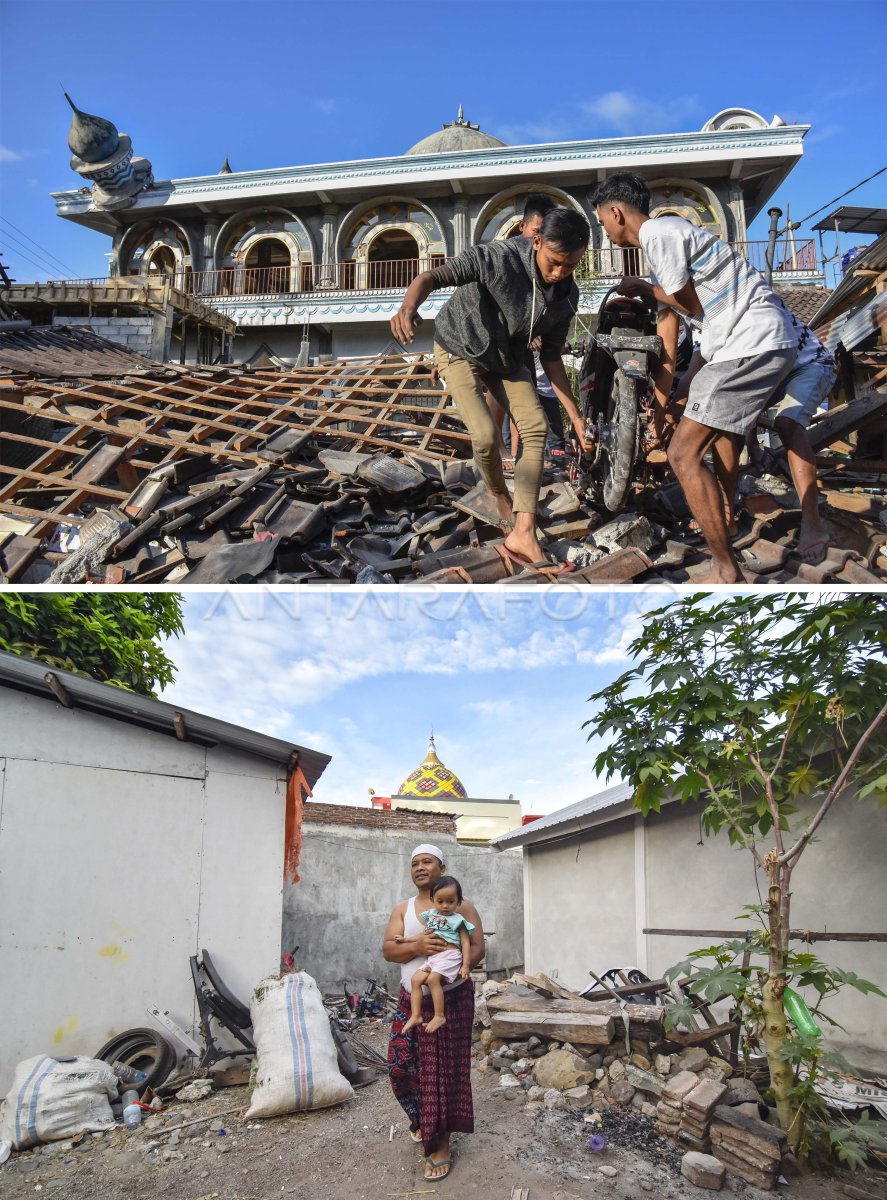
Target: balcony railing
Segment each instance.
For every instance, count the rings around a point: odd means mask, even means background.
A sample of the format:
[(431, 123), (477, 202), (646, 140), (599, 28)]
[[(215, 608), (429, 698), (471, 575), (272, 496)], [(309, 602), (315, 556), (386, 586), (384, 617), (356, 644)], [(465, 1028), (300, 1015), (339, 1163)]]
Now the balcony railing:
[[(441, 255), (427, 259), (404, 259), (373, 261), (349, 261), (326, 264), (304, 263), (297, 266), (244, 267), (199, 271), (180, 271), (170, 278), (175, 287), (189, 295), (209, 301), (232, 297), (302, 296), (317, 293), (333, 293), (372, 290), (404, 291), (421, 270), (435, 267), (446, 261)], [(625, 275), (645, 275), (649, 272), (642, 251), (637, 248), (590, 248), (574, 273), (580, 286), (601, 286), (617, 281)], [(793, 244), (781, 240), (776, 247), (773, 271), (774, 281), (808, 277), (819, 273), (815, 241), (811, 239)], [(765, 271), (767, 242), (762, 241), (732, 243), (760, 271)], [(84, 285), (106, 283), (103, 279), (50, 282)], [(133, 281), (160, 280), (162, 276), (132, 276)]]

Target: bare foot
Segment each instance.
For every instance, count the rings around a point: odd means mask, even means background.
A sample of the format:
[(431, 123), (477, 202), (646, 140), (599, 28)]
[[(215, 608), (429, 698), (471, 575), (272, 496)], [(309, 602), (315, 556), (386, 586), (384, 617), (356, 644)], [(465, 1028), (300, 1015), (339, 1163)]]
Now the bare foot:
[(543, 561), (545, 557), (543, 549), (535, 534), (535, 530), (528, 532), (514, 530), (508, 534), (504, 541), (506, 547), (521, 558), (527, 560), (528, 564)]
[[(435, 1016), (425, 1025), (425, 1032), (431, 1034), (435, 1032), (445, 1024), (447, 1019), (441, 1014), (440, 1016)], [(406, 1031), (407, 1026), (403, 1027)]]
[(421, 1016), (411, 1016), (409, 1020), (404, 1024), (402, 1032), (406, 1032), (415, 1027), (421, 1025)]
[(829, 547), (829, 535), (824, 528), (818, 531), (801, 532), (795, 552), (797, 556), (803, 563), (813, 566), (821, 564), (827, 558)]
[(742, 572), (736, 564), (730, 562), (718, 563), (713, 558), (711, 574), (707, 578), (697, 581), (703, 584), (732, 584), (745, 582)]

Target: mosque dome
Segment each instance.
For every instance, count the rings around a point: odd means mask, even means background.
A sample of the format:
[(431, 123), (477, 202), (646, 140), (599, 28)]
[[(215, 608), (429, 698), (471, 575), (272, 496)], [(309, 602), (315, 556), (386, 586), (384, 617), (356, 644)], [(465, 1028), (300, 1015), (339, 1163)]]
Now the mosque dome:
[(463, 116), (463, 110), (460, 104), (456, 121), (450, 124), (443, 125), (442, 129), (426, 137), (417, 143), (406, 152), (407, 156), (504, 147), (506, 143), (480, 130), (479, 126), (466, 121)]
[(419, 767), (408, 775), (395, 794), (399, 796), (410, 795), (425, 799), (433, 799), (453, 797), (467, 798), (467, 792), (458, 777), (441, 762), (436, 753), (433, 733), (430, 738), (428, 752)]
[(111, 158), (120, 144), (120, 135), (113, 123), (103, 118), (83, 112), (76, 107), (68, 94), (63, 93), (73, 111), (73, 116), (68, 136), (68, 146), (72, 153), (86, 163), (99, 163)]

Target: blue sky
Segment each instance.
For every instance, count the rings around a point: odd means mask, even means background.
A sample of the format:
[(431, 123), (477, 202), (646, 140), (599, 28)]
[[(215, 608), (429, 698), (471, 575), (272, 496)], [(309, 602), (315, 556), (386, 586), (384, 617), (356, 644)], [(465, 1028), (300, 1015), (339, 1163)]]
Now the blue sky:
[(626, 646), (641, 630), (643, 614), (673, 599), (669, 590), (636, 588), (602, 594), (592, 589), (475, 589), (343, 591), (235, 589), (227, 592), (188, 592), (185, 603), (186, 634), (167, 647), (178, 668), (177, 681), (161, 698), (331, 754), (333, 760), (316, 789), (317, 801), (366, 805), (370, 786), (380, 795), (391, 795), (425, 755), (432, 726), (439, 756), (475, 798), (503, 798), (513, 793), (527, 813), (547, 814), (605, 787), (592, 770), (598, 741), (589, 742), (581, 724), (595, 713), (587, 698), (630, 667)]
[[(62, 0), (0, 0), (3, 63), (0, 102), (0, 253), (16, 279), (104, 275), (108, 238), (56, 218), (50, 192), (80, 186), (69, 167), (66, 140), (70, 114), (61, 92), (66, 89), (82, 109), (107, 117), (132, 137), (135, 153), (151, 158), (156, 179), (216, 172), (227, 154), (236, 170), (397, 154), (453, 118), (461, 101), (467, 118), (511, 143), (695, 130), (724, 107), (739, 106), (812, 126), (803, 160), (773, 199), (799, 219), (887, 163), (887, 113), (883, 93), (887, 40), (887, 5), (881, 0), (845, 0), (838, 10), (832, 0), (747, 0), (743, 5), (677, 6), (642, 0), (620, 4), (483, 0), (330, 0), (325, 4), (273, 0), (247, 7), (238, 0)], [(846, 204), (887, 204), (887, 174), (847, 198)], [(752, 237), (766, 237), (766, 215), (752, 229)]]

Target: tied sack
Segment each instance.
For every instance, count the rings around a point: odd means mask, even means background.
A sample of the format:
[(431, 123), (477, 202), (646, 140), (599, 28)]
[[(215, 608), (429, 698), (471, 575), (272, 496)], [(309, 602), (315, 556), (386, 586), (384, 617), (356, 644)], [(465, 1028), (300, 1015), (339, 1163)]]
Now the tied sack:
[(83, 1056), (63, 1062), (42, 1054), (17, 1064), (12, 1087), (5, 1099), (0, 1117), (0, 1143), (9, 1142), (17, 1150), (23, 1150), (43, 1142), (68, 1139), (83, 1131), (103, 1131), (114, 1126), (114, 1118), (109, 1101), (118, 1097), (118, 1080), (108, 1063)]
[(246, 1118), (268, 1117), (326, 1107), (344, 1102), (353, 1096), (353, 1089), (338, 1069), (337, 1053), (320, 992), (313, 978), (303, 971), (263, 979), (253, 994), (250, 1010), (257, 1055), (256, 1082)]

